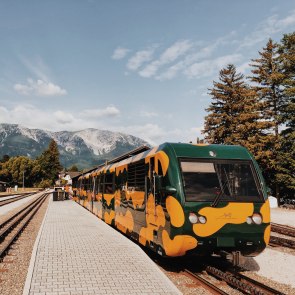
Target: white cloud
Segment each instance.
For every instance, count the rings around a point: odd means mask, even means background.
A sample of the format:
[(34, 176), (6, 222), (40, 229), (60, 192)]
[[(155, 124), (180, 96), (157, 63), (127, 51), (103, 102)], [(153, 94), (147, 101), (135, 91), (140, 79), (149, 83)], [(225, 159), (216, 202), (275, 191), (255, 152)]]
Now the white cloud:
[(135, 64), (132, 68), (129, 63), (127, 66), (128, 68), (137, 71), (140, 76), (146, 78), (154, 78), (157, 80), (169, 80), (175, 78), (179, 74), (184, 71), (193, 64), (202, 59), (210, 57), (214, 52), (222, 46), (235, 43), (237, 41), (232, 39), (236, 34), (235, 30), (230, 32), (230, 33), (215, 40), (210, 44), (206, 44), (202, 41), (194, 42), (191, 40), (183, 40), (177, 41), (171, 46), (163, 51), (159, 57), (148, 64), (145, 65), (145, 67), (139, 70), (139, 68), (144, 63), (140, 61), (139, 65)]
[(60, 131), (61, 129), (65, 129), (69, 131), (73, 131), (80, 130), (84, 128), (90, 128), (97, 125), (98, 123), (88, 118), (87, 119), (83, 119), (77, 114), (60, 110), (50, 110), (36, 107), (32, 105), (26, 104), (18, 104), (16, 107), (8, 108), (0, 105), (0, 113), (1, 123), (19, 124), (29, 128), (36, 128), (45, 130), (56, 131)]
[(35, 128), (52, 131), (59, 131), (63, 130), (74, 131), (81, 130), (87, 128), (93, 128), (109, 130), (134, 135), (147, 141), (154, 146), (166, 142), (187, 142), (191, 141), (195, 142), (196, 138), (201, 136), (201, 127), (193, 128), (185, 130), (183, 129), (168, 129), (155, 123), (148, 123), (141, 125), (136, 124), (127, 126), (123, 124), (119, 126), (113, 125), (103, 121), (101, 123), (98, 118), (85, 117), (85, 119), (77, 113), (67, 112), (60, 110), (49, 110), (39, 109), (31, 105), (18, 105), (10, 109), (0, 105), (0, 113), (1, 123), (8, 123), (19, 124), (29, 128)]
[(227, 55), (210, 60), (203, 60), (205, 61), (195, 63), (188, 67), (184, 72), (185, 75), (190, 78), (195, 78), (211, 76), (221, 70), (221, 68), (231, 63), (235, 63), (241, 60), (243, 55), (239, 54), (234, 54), (232, 55)]
[(180, 62), (168, 68), (167, 70), (160, 74), (155, 77), (156, 80), (170, 80), (176, 77), (180, 70), (181, 71), (185, 66), (185, 62), (183, 61)]
[(33, 61), (26, 58), (22, 56), (19, 56), (20, 60), (25, 67), (35, 76), (39, 79), (47, 82), (51, 80), (52, 79), (48, 78), (50, 75), (50, 70), (46, 64), (44, 62), (41, 57), (37, 56)]
[(147, 141), (151, 144), (153, 145), (157, 145), (157, 143), (161, 142), (161, 138), (166, 135), (166, 132), (160, 127), (156, 124), (148, 123), (144, 125), (136, 125), (120, 127), (116, 130), (118, 130), (126, 134), (131, 134), (135, 136), (139, 137)]
[(109, 106), (103, 109), (88, 109), (84, 110), (81, 114), (82, 117), (95, 118), (108, 117), (112, 117), (120, 115), (120, 110), (114, 106)]
[(61, 124), (69, 124), (73, 122), (74, 122), (75, 118), (73, 115), (67, 112), (62, 111), (58, 110), (59, 111), (54, 112), (54, 117), (55, 117), (57, 122)]
[(46, 111), (42, 109), (39, 109), (34, 106), (25, 104), (26, 105), (20, 105), (20, 104), (10, 109), (6, 107), (0, 107), (0, 113), (1, 121), (7, 123), (16, 124), (20, 124), (26, 127), (31, 128), (38, 128), (48, 130), (52, 130), (59, 127), (60, 125), (55, 119), (54, 121), (55, 116), (50, 112)]
[(293, 10), (290, 15), (284, 18), (285, 19), (278, 20), (277, 24), (276, 25), (277, 29), (281, 30), (286, 28), (290, 26), (294, 26), (295, 22), (295, 10)]
[(157, 113), (153, 112), (141, 111), (140, 115), (143, 117), (151, 118), (152, 117), (158, 117), (159, 115)]
[(237, 72), (244, 74), (248, 71), (251, 67), (249, 62), (245, 62), (245, 63), (240, 64), (242, 65), (237, 66)]
[(166, 49), (161, 55), (158, 60), (156, 60), (149, 64), (143, 69), (139, 72), (140, 76), (148, 78), (153, 76), (156, 74), (160, 67), (169, 64), (173, 62), (186, 53), (191, 49), (193, 45), (191, 41), (189, 40), (182, 40), (184, 41), (179, 41), (175, 42), (172, 46)]
[(179, 41), (175, 43), (170, 47), (164, 51), (164, 52), (161, 56), (159, 62), (162, 64), (166, 64), (174, 61), (179, 57), (186, 53), (192, 46), (192, 42), (188, 40), (183, 40), (185, 41)]
[(126, 48), (120, 47), (119, 47), (115, 49), (113, 55), (112, 54), (112, 59), (117, 60), (123, 59), (128, 53), (130, 50)]
[[(197, 137), (202, 137), (201, 133), (202, 127), (196, 127), (185, 130), (181, 129), (168, 129), (161, 127), (157, 124), (152, 123), (148, 123), (143, 125), (136, 125), (121, 127), (120, 131), (124, 133), (131, 134), (138, 137), (143, 139), (150, 143), (150, 144), (155, 146), (162, 143), (167, 142), (196, 142)], [(118, 131), (118, 127), (116, 130)]]
[(240, 44), (240, 48), (246, 47), (250, 47), (256, 44), (266, 40), (270, 38), (272, 34), (279, 33), (277, 32), (282, 32), (288, 28), (293, 29), (295, 24), (295, 10), (292, 10), (289, 15), (284, 18), (280, 19), (279, 20), (278, 15), (274, 15), (269, 17), (265, 20), (261, 22), (253, 33), (247, 36), (242, 40)]
[(54, 84), (50, 82), (46, 82), (46, 81), (40, 79), (35, 81), (32, 79), (28, 79), (26, 84), (15, 84), (14, 87), (15, 91), (22, 95), (46, 96), (57, 96), (66, 95), (67, 91), (59, 86)]
[(127, 67), (130, 70), (134, 71), (141, 67), (142, 64), (151, 60), (154, 52), (154, 48), (151, 48), (149, 49), (136, 52), (134, 56), (133, 56), (128, 60)]
[(149, 78), (155, 75), (155, 74), (160, 66), (160, 65), (159, 61), (155, 61), (145, 67), (144, 69), (139, 72), (139, 74), (140, 76), (145, 78)]

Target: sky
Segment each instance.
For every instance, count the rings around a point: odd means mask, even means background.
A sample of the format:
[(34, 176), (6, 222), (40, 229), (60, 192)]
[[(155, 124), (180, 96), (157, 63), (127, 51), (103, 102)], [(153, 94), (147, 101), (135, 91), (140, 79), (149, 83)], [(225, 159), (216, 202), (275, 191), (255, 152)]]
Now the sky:
[(219, 71), (228, 64), (234, 64), (240, 72), (246, 76), (250, 74), (249, 64), (265, 46), (269, 38), (279, 42), (283, 35), (295, 31), (295, 0), (251, 0), (247, 1), (227, 0), (220, 1), (190, 0), (87, 0), (0, 0), (0, 123), (9, 123), (20, 124), (29, 128), (38, 128), (53, 131), (74, 131), (92, 128), (121, 132), (139, 137), (154, 145), (166, 142), (195, 142), (198, 137), (203, 138), (202, 132), (206, 110), (212, 101), (208, 89), (212, 88), (214, 81), (218, 81)]

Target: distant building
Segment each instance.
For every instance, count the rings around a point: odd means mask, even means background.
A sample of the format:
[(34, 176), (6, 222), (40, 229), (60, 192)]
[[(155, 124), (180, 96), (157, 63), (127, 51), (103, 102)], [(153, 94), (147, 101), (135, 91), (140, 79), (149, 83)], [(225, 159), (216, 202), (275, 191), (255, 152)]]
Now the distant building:
[(56, 181), (56, 185), (62, 186), (60, 185), (66, 184), (70, 186), (72, 186), (72, 182), (73, 178), (76, 178), (82, 173), (78, 172), (60, 172), (59, 177), (60, 178)]

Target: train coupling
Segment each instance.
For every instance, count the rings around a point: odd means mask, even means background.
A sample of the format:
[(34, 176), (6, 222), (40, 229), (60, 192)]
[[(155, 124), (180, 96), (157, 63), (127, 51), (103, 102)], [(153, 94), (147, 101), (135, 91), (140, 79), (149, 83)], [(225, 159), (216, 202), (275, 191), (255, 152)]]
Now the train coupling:
[(233, 266), (238, 266), (245, 263), (245, 258), (241, 253), (240, 251), (235, 251), (229, 252), (223, 251), (220, 253), (222, 257), (223, 257), (227, 260), (233, 264)]

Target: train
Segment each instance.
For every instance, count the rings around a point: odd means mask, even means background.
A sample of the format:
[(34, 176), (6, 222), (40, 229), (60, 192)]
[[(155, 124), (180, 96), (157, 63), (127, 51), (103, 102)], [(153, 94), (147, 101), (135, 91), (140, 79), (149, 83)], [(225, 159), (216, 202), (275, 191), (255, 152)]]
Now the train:
[(135, 153), (130, 153), (102, 165), (90, 172), (80, 176), (77, 183), (75, 201), (82, 205), (108, 224), (139, 243), (164, 257), (174, 257), (194, 255), (207, 255), (227, 253), (242, 256), (255, 256), (262, 252), (269, 243), (270, 235), (270, 207), (267, 195), (267, 189), (262, 174), (256, 161), (247, 149), (241, 146), (210, 144), (172, 143), (164, 143), (156, 147), (139, 149)]

